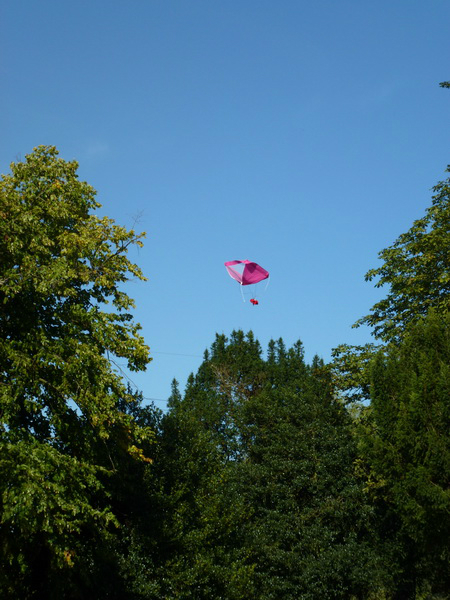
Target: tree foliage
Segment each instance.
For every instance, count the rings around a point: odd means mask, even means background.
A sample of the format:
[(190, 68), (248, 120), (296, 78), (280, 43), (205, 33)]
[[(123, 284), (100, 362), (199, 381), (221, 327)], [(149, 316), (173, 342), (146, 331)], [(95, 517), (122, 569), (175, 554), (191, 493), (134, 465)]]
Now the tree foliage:
[(372, 307), (370, 314), (359, 320), (355, 326), (366, 324), (373, 327), (375, 337), (385, 341), (399, 338), (407, 325), (425, 314), (432, 308), (441, 312), (449, 311), (450, 276), (450, 178), (436, 184), (433, 189), (435, 193), (431, 204), (423, 218), (416, 220), (408, 232), (401, 234), (392, 246), (381, 251), (379, 255), (383, 262), (383, 266), (370, 270), (366, 275), (366, 280), (370, 281), (378, 277), (376, 287), (389, 286), (388, 295)]
[(442, 593), (450, 589), (450, 390), (450, 317), (433, 311), (429, 315), (409, 327), (400, 345), (391, 345), (388, 350), (377, 354), (371, 369), (371, 391), (372, 401), (365, 435), (361, 437), (362, 455), (369, 465), (368, 486), (375, 503), (384, 502), (383, 526), (389, 525), (387, 535), (399, 541), (397, 560), (393, 562), (393, 569), (398, 568), (397, 577), (401, 597), (415, 597), (416, 591), (427, 586), (437, 593)]
[(282, 339), (271, 340), (265, 353), (252, 332), (233, 331), (230, 336), (217, 335), (197, 372), (191, 375), (183, 394), (174, 380), (166, 414), (144, 404), (142, 395), (123, 383), (121, 360), (132, 371), (146, 368), (149, 351), (132, 316), (133, 301), (122, 289), (129, 277), (143, 279), (142, 271), (127, 258), (130, 246), (140, 245), (142, 236), (95, 215), (95, 191), (77, 177), (77, 163), (62, 161), (54, 147), (39, 147), (2, 177), (0, 184), (0, 587), (2, 598), (160, 600), (275, 600), (407, 600), (445, 597), (450, 585), (450, 514), (449, 231), (450, 180), (439, 183), (425, 216), (380, 255), (384, 264), (365, 276), (388, 288), (388, 295), (357, 323), (370, 325), (381, 345), (338, 346), (331, 366), (316, 357), (306, 364), (300, 340), (288, 348)]
[(372, 307), (371, 313), (356, 323), (373, 326), (374, 335), (384, 344), (359, 347), (341, 346), (334, 351), (334, 370), (337, 387), (343, 399), (351, 402), (363, 400), (364, 404), (358, 415), (359, 465), (365, 471), (366, 485), (371, 503), (378, 515), (378, 533), (383, 552), (390, 560), (393, 579), (389, 588), (396, 599), (415, 598), (417, 594), (443, 593), (448, 587), (449, 532), (445, 529), (450, 509), (448, 492), (449, 480), (448, 456), (450, 447), (448, 433), (449, 365), (448, 332), (450, 277), (450, 179), (436, 185), (431, 207), (427, 209), (425, 217), (416, 221), (408, 232), (401, 235), (393, 245), (379, 253), (384, 262), (382, 266), (367, 273), (366, 279), (378, 278), (377, 286), (388, 285), (388, 295)]
[(32, 554), (38, 555), (42, 576), (63, 568), (74, 573), (83, 558), (86, 530), (92, 538), (105, 539), (117, 518), (110, 509), (105, 484), (115, 467), (107, 446), (113, 444), (139, 459), (146, 461), (140, 445), (152, 436), (151, 429), (137, 426), (132, 416), (117, 408), (118, 400), (130, 397), (119, 370), (114, 367), (118, 359), (125, 360), (130, 370), (144, 369), (149, 360), (148, 350), (130, 313), (134, 302), (120, 287), (130, 277), (144, 278), (140, 269), (126, 258), (131, 244), (141, 245), (141, 236), (116, 225), (111, 219), (97, 217), (92, 212), (99, 207), (92, 187), (77, 178), (77, 163), (63, 161), (54, 147), (37, 147), (24, 161), (11, 165), (11, 174), (1, 176), (0, 192), (0, 454), (1, 486), (0, 557), (5, 588), (24, 580), (22, 597), (27, 597), (27, 583), (34, 574)]
[[(172, 514), (178, 514), (178, 557), (176, 582), (185, 582), (173, 598), (305, 598), (347, 598), (377, 587), (382, 579), (377, 557), (370, 547), (370, 510), (365, 501), (361, 483), (354, 475), (355, 446), (350, 418), (340, 403), (335, 402), (330, 371), (317, 356), (311, 365), (305, 364), (302, 344), (298, 342), (288, 349), (282, 340), (270, 342), (266, 360), (260, 345), (251, 332), (234, 331), (229, 337), (218, 335), (196, 375), (191, 377), (183, 399), (177, 393), (167, 422), (178, 432), (174, 447), (178, 470), (167, 495), (178, 498)], [(367, 565), (374, 567), (368, 578)]]

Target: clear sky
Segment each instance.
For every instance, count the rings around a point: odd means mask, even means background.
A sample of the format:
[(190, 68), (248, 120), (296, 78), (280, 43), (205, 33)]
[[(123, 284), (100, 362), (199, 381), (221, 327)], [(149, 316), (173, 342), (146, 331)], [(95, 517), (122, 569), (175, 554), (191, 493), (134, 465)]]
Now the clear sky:
[[(446, 0), (283, 0), (76, 0), (6, 0), (2, 4), (0, 22), (0, 170), (7, 173), (10, 162), (22, 158), (39, 144), (56, 145), (62, 157), (80, 161), (80, 177), (95, 187), (104, 213), (122, 225), (147, 231), (146, 248), (131, 254), (147, 275), (148, 283), (130, 283), (128, 290), (137, 302), (136, 316), (154, 358), (146, 373), (132, 375), (143, 394), (164, 409), (173, 376), (184, 386), (188, 374), (198, 368), (204, 350), (213, 342), (215, 334), (252, 329), (265, 348), (269, 339), (282, 337), (288, 346), (301, 338), (309, 361), (315, 353), (329, 360), (331, 349), (341, 343), (360, 344), (371, 340), (369, 330), (350, 328), (380, 298), (380, 291), (364, 281), (365, 271), (379, 264), (377, 254), (420, 218), (431, 201), (431, 188), (444, 177), (449, 162), (450, 92), (437, 84), (450, 78), (450, 3)], [(242, 301), (238, 285), (225, 273), (224, 261), (249, 258), (271, 271), (271, 281), (257, 308)]]

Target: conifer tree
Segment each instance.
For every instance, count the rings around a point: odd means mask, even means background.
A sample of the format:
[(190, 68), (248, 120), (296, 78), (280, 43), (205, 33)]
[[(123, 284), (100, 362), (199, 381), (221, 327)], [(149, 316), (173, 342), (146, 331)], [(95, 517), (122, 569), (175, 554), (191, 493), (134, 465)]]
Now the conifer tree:
[(408, 328), (400, 344), (378, 354), (371, 368), (371, 411), (366, 434), (362, 439), (363, 456), (369, 465), (368, 483), (371, 495), (383, 515), (381, 524), (387, 543), (394, 538), (397, 542), (396, 560), (391, 563), (397, 583), (396, 598), (415, 598), (418, 592), (444, 594), (450, 589), (450, 493), (450, 317), (431, 310), (429, 315)]
[[(355, 448), (350, 419), (340, 403), (335, 402), (329, 368), (316, 356), (311, 365), (305, 365), (302, 344), (298, 342), (288, 349), (282, 339), (269, 343), (267, 361), (263, 358), (261, 348), (251, 332), (233, 331), (230, 337), (217, 336), (197, 374), (189, 379), (185, 395), (168, 415), (172, 433), (176, 432), (177, 441), (173, 446), (176, 459), (170, 470), (176, 476), (169, 495), (177, 498), (180, 551), (177, 555), (176, 582), (185, 582), (185, 587), (178, 591), (180, 598), (301, 598), (310, 599), (362, 597), (369, 587), (375, 590), (382, 580), (381, 566), (369, 546), (371, 513), (354, 472)], [(224, 587), (225, 577), (234, 584)]]

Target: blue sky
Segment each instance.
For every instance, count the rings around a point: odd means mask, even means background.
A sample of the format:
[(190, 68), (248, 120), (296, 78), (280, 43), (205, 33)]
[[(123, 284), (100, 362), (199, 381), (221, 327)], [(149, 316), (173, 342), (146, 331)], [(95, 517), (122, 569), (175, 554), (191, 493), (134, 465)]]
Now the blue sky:
[[(439, 88), (439, 82), (450, 79), (450, 5), (447, 0), (410, 1), (320, 0), (313, 1), (219, 0), (48, 1), (6, 0), (1, 11), (0, 171), (8, 172), (10, 162), (22, 158), (39, 144), (56, 145), (64, 159), (78, 159), (80, 177), (96, 187), (103, 212), (122, 225), (147, 231), (146, 247), (131, 254), (149, 279), (146, 283), (129, 283), (128, 290), (137, 302), (136, 316), (154, 358), (147, 371), (131, 377), (147, 398), (155, 398), (162, 409), (174, 376), (184, 385), (188, 373), (197, 369), (216, 332), (228, 334), (234, 329), (253, 330), (264, 348), (270, 338), (282, 337), (288, 345), (301, 338), (308, 360), (316, 353), (328, 360), (332, 348), (341, 343), (360, 344), (371, 340), (368, 329), (350, 329), (353, 322), (368, 311), (382, 293), (364, 280), (365, 271), (379, 264), (377, 254), (422, 215), (431, 200), (431, 187), (444, 178), (449, 156), (450, 91)], [(227, 259), (253, 259), (271, 272), (271, 281), (257, 308), (242, 302), (238, 285), (228, 277), (223, 264)]]

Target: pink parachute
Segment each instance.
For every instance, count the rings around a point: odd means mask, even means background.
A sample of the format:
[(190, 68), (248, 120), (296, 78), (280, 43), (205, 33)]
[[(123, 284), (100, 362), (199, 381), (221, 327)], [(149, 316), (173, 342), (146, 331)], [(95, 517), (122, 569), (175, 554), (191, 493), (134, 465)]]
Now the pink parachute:
[(229, 275), (241, 285), (241, 291), (244, 302), (245, 300), (244, 292), (242, 286), (250, 286), (249, 290), (251, 295), (250, 301), (254, 307), (259, 304), (254, 296), (256, 289), (256, 284), (269, 278), (269, 272), (256, 263), (248, 260), (233, 260), (225, 263), (225, 266)]

